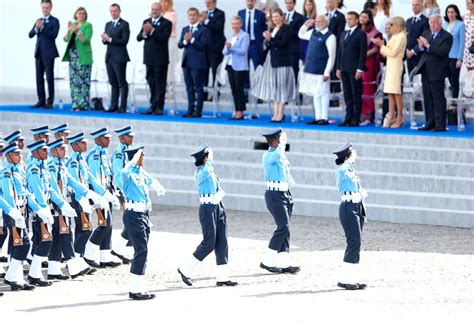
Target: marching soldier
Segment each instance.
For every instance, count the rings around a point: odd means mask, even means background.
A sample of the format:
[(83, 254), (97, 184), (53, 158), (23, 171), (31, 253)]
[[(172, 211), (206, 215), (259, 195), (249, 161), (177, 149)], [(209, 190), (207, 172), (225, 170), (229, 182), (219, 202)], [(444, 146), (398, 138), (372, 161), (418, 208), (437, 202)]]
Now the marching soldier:
[[(24, 142), (25, 138), (22, 134), (21, 130), (17, 130), (5, 137), (4, 138), (6, 145), (9, 145), (13, 143), (17, 144), (18, 148), (21, 150), (25, 149), (24, 148)], [(24, 161), (20, 161), (22, 162), (20, 163), (24, 165)]]
[(125, 201), (125, 208), (123, 216), (123, 223), (131, 241), (135, 252), (133, 258), (130, 270), (129, 297), (136, 300), (145, 300), (154, 298), (156, 296), (147, 292), (144, 283), (143, 277), (145, 273), (148, 251), (148, 245), (151, 223), (149, 217), (152, 203), (149, 196), (149, 188), (155, 189), (159, 196), (165, 193), (163, 186), (156, 180), (152, 178), (143, 168), (144, 160), (144, 147), (129, 148), (125, 152), (128, 160), (121, 172), (121, 179), (123, 186)]
[(269, 148), (263, 156), (262, 160), (265, 176), (267, 188), (265, 195), (265, 200), (267, 208), (272, 215), (277, 226), (269, 243), (268, 249), (260, 265), (260, 267), (273, 273), (290, 273), (294, 274), (300, 271), (300, 267), (293, 265), (289, 255), (290, 243), (290, 229), (293, 206), (293, 199), (289, 189), (295, 183), (290, 173), (290, 165), (285, 153), (287, 138), (286, 134), (281, 128), (262, 135), (266, 138)]
[[(123, 184), (121, 175), (121, 171), (125, 165), (126, 161), (126, 156), (125, 152), (133, 143), (135, 135), (131, 126), (128, 126), (114, 131), (118, 135), (120, 143), (112, 155), (112, 164), (113, 178), (120, 203), (124, 206)], [(118, 236), (111, 253), (115, 256), (122, 260), (123, 264), (129, 264), (134, 252), (130, 253), (131, 242), (129, 241), (129, 237), (124, 228), (119, 237)]]
[[(92, 226), (90, 220), (90, 215), (92, 212), (92, 208), (89, 202), (89, 198), (102, 209), (108, 209), (109, 205), (107, 201), (102, 196), (106, 191), (100, 184), (96, 182), (94, 177), (91, 175), (85, 159), (82, 154), (87, 151), (87, 140), (84, 133), (82, 132), (68, 138), (69, 142), (73, 151), (69, 159), (66, 164), (69, 175), (77, 182), (85, 186), (92, 187), (94, 191), (89, 190), (86, 196), (80, 194), (81, 192), (76, 192), (72, 191), (70, 194), (71, 200), (71, 205), (76, 212), (75, 217), (74, 249), (76, 253), (83, 257), (85, 252), (85, 248), (92, 231)], [(99, 267), (95, 263), (94, 267)]]
[[(94, 192), (98, 190), (103, 191), (103, 195), (115, 209), (120, 209), (120, 204), (118, 199), (114, 194), (114, 190), (112, 180), (112, 172), (111, 163), (106, 149), (110, 144), (110, 135), (107, 128), (103, 128), (91, 133), (95, 141), (95, 145), (86, 158), (91, 176), (95, 178), (96, 182), (100, 185), (100, 189), (94, 188)], [(90, 237), (85, 249), (84, 258), (87, 263), (92, 266), (99, 266), (103, 268), (108, 267), (115, 267), (122, 264), (119, 259), (111, 254), (112, 220), (112, 214), (111, 209), (105, 210), (97, 208), (98, 225)], [(99, 263), (97, 263), (97, 255), (100, 250)]]
[(63, 138), (64, 142), (64, 144), (68, 144), (68, 137), (71, 133), (71, 131), (70, 131), (67, 123), (65, 124), (63, 124), (55, 128), (51, 129), (51, 131), (55, 138), (57, 140), (61, 138)]
[[(11, 255), (8, 269), (5, 277), (4, 282), (9, 285), (13, 291), (18, 290), (34, 290), (34, 286), (26, 283), (23, 277), (23, 264), (30, 248), (30, 241), (25, 221), (26, 211), (26, 202), (31, 199), (31, 194), (28, 192), (24, 175), (20, 170), (21, 160), (21, 151), (15, 142), (3, 148), (4, 164), (1, 173), (1, 191), (4, 200), (8, 206), (3, 206), (5, 223), (8, 226), (10, 235), (9, 240), (9, 246), (11, 246)], [(31, 201), (32, 208), (39, 209), (35, 202)]]
[(224, 194), (225, 194), (220, 185), (212, 164), (213, 160), (213, 154), (211, 149), (207, 145), (203, 145), (190, 155), (195, 158), (195, 165), (197, 169), (194, 176), (200, 199), (199, 217), (203, 233), (203, 240), (192, 255), (177, 269), (184, 283), (190, 287), (192, 284), (192, 275), (195, 268), (202, 261), (213, 251), (215, 252), (217, 265), (216, 278), (216, 286), (234, 286), (238, 283), (229, 279), (228, 260), (227, 226), (226, 215), (222, 201)]
[(362, 231), (366, 215), (364, 205), (364, 200), (367, 196), (367, 192), (360, 186), (360, 180), (356, 175), (353, 166), (356, 160), (357, 155), (356, 151), (352, 149), (352, 143), (342, 145), (333, 153), (337, 155), (336, 164), (339, 166), (336, 172), (336, 183), (341, 196), (341, 203), (339, 209), (339, 218), (345, 234), (347, 244), (340, 273), (340, 280), (336, 286), (350, 290), (365, 289), (367, 285), (358, 282), (359, 276), (358, 268), (360, 256), (361, 240)]
[[(66, 261), (69, 273), (73, 279), (81, 275), (90, 274), (96, 272), (96, 269), (90, 268), (86, 262), (79, 256), (75, 256), (71, 226), (71, 219), (77, 217), (76, 211), (72, 208), (72, 215), (68, 215), (63, 212), (64, 207), (60, 208), (53, 202), (54, 218), (54, 222), (52, 230), (52, 234), (53, 240), (49, 255), (48, 264), (48, 279), (68, 280), (70, 276), (65, 276), (62, 272), (60, 263), (62, 255)], [(88, 188), (71, 177), (67, 171), (66, 164), (67, 147), (63, 138), (61, 138), (48, 145), (51, 156), (48, 163), (49, 178), (51, 187), (56, 193), (59, 196), (66, 200), (70, 200), (68, 189), (69, 187), (75, 193), (77, 197), (83, 197), (87, 196), (92, 197), (97, 201), (101, 197), (92, 192), (90, 194)]]
[(51, 187), (49, 179), (49, 174), (45, 165), (48, 158), (48, 148), (45, 140), (41, 140), (26, 146), (30, 149), (31, 155), (31, 161), (27, 168), (27, 180), (28, 190), (33, 194), (33, 199), (39, 207), (36, 211), (30, 206), (30, 200), (28, 203), (29, 208), (32, 209), (34, 216), (32, 220), (33, 236), (32, 240), (36, 243), (31, 252), (33, 257), (28, 277), (30, 284), (43, 287), (51, 285), (51, 282), (44, 279), (41, 269), (43, 261), (47, 260), (52, 243), (51, 228), (54, 223), (54, 219), (51, 214), (50, 201), (61, 210), (62, 214), (72, 218), (75, 212), (67, 202), (62, 199)]
[[(42, 126), (37, 128), (31, 129), (33, 136), (33, 140), (36, 142), (42, 140), (44, 140), (47, 145), (49, 141), (49, 137), (51, 136), (50, 130), (48, 126)], [(27, 154), (26, 162), (26, 166), (27, 168), (32, 159), (32, 155), (31, 151)]]

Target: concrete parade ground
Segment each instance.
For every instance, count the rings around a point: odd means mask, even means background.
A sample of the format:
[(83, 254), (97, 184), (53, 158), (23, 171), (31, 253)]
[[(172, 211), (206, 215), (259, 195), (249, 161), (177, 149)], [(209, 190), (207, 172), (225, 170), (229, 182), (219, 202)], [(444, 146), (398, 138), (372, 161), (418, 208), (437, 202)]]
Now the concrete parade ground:
[[(0, 290), (6, 294), (0, 299), (1, 324), (13, 320), (35, 319), (35, 323), (50, 323), (67, 320), (94, 322), (98, 320), (143, 323), (390, 323), (472, 323), (474, 312), (474, 230), (436, 226), (382, 223), (369, 220), (364, 229), (361, 258), (362, 282), (368, 283), (368, 289), (359, 291), (346, 291), (336, 287), (338, 268), (342, 260), (345, 240), (338, 218), (326, 218), (293, 216), (291, 233), (292, 256), (301, 267), (301, 272), (295, 275), (287, 274), (274, 275), (258, 267), (274, 228), (270, 214), (242, 212), (227, 210), (229, 243), (229, 262), (232, 279), (240, 283), (235, 287), (215, 287), (215, 259), (213, 253), (196, 269), (192, 287), (187, 287), (181, 280), (176, 270), (181, 261), (193, 251), (201, 239), (197, 208), (176, 207), (157, 205), (153, 210), (151, 220), (154, 225), (151, 236), (146, 277), (150, 291), (156, 294), (156, 299), (141, 302), (128, 299), (129, 266), (125, 265), (112, 269), (100, 269), (96, 274), (62, 282), (57, 281), (47, 288), (38, 287), (33, 291), (12, 292), (1, 282)], [(121, 228), (121, 213), (115, 212), (115, 236)]]

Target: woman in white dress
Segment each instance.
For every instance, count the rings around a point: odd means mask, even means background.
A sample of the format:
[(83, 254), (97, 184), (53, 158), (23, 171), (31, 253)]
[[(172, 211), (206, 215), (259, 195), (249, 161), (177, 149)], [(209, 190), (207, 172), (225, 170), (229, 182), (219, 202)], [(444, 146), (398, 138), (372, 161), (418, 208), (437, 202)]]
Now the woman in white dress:
[(376, 3), (376, 13), (374, 16), (374, 25), (377, 30), (381, 31), (385, 40), (387, 39), (387, 36), (385, 32), (384, 32), (386, 24), (388, 23), (391, 16), (391, 0), (377, 0)]
[(178, 64), (179, 60), (178, 42), (176, 30), (177, 26), (177, 17), (176, 13), (173, 9), (173, 0), (160, 0), (160, 4), (162, 5), (163, 17), (172, 22), (172, 32), (169, 41), (168, 45), (169, 49), (169, 62), (167, 78), (167, 83), (171, 84), (175, 82), (175, 75), (176, 65)]

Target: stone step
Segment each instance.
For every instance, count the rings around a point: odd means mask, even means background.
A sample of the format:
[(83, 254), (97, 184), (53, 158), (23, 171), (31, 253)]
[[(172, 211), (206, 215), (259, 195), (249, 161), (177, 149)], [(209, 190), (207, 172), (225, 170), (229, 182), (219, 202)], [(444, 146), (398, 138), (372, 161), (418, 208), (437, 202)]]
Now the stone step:
[[(439, 193), (469, 194), (474, 195), (474, 178), (457, 177), (384, 172), (358, 171), (357, 174), (361, 177), (363, 186), (370, 188), (392, 190), (413, 191)], [(263, 170), (260, 163), (249, 164), (251, 163), (242, 164), (237, 162), (217, 161), (214, 164), (218, 175), (224, 179), (263, 180)], [(314, 184), (330, 186), (335, 185), (335, 172), (336, 168), (316, 168), (292, 167), (291, 172), (296, 182), (300, 184)], [(187, 162), (179, 159), (151, 157), (147, 157), (146, 167), (149, 172), (158, 173), (166, 173), (178, 175), (189, 175), (194, 173), (195, 168), (192, 161)]]
[[(382, 157), (368, 157), (359, 152), (357, 163), (357, 170), (364, 171), (383, 172), (387, 172), (388, 166), (391, 171), (395, 173), (410, 173), (434, 175), (447, 176), (453, 176), (474, 178), (474, 164), (470, 163), (449, 162), (445, 162), (425, 160), (393, 159)], [(260, 162), (265, 151), (260, 150), (244, 149), (228, 147), (213, 147), (214, 155), (219, 161), (231, 161), (243, 163), (260, 163)], [(335, 155), (331, 154), (315, 153), (308, 153), (291, 151), (287, 154), (292, 166), (323, 168), (334, 167)], [(155, 157), (163, 157), (181, 159), (184, 161), (192, 161), (188, 154), (195, 150), (197, 146), (191, 145), (157, 144), (145, 144), (148, 155)]]
[[(371, 220), (393, 222), (398, 223), (427, 224), (470, 228), (474, 228), (474, 218), (472, 212), (447, 210), (445, 209), (432, 209), (411, 207), (402, 205), (385, 205), (367, 204), (367, 210), (369, 225)], [(295, 198), (293, 215), (325, 217), (338, 217), (338, 209), (340, 203), (336, 201), (332, 202), (313, 199), (301, 199)], [(268, 213), (265, 203), (263, 195), (257, 196), (240, 194), (240, 195), (229, 194), (224, 197), (223, 202), (227, 210), (239, 210)], [(167, 205), (174, 205), (179, 204), (185, 206), (198, 206), (199, 202), (198, 197), (195, 191), (181, 190), (168, 190), (165, 196), (154, 198), (154, 202)], [(231, 211), (227, 215), (232, 218)]]
[[(437, 194), (408, 191), (393, 191), (381, 189), (364, 188), (370, 193), (366, 203), (378, 205), (392, 205), (420, 208), (424, 208), (430, 210), (434, 208), (462, 211), (474, 210), (474, 197), (467, 195), (443, 194)], [(290, 189), (294, 197), (298, 199), (316, 199), (321, 201), (336, 202), (340, 201), (340, 195), (335, 185), (330, 186), (316, 185), (307, 185), (297, 184)], [(246, 195), (259, 196), (263, 195), (266, 189), (265, 181), (254, 181), (234, 179), (221, 179), (221, 186), (227, 194), (238, 195), (244, 192)], [(165, 174), (153, 174), (167, 190), (186, 190), (191, 191), (196, 190), (196, 187), (193, 176), (180, 176)]]

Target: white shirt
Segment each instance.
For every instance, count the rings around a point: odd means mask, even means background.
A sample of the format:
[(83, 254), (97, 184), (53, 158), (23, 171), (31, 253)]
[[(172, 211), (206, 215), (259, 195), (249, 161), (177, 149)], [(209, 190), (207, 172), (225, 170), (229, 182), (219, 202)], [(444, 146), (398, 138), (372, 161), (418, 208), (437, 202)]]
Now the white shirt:
[[(191, 32), (192, 31), (194, 33), (198, 27), (199, 23), (200, 22), (198, 22), (194, 24), (189, 26)], [(193, 44), (195, 40), (195, 38), (193, 37), (190, 42), (190, 44)], [(187, 40), (184, 40), (183, 43), (185, 45), (189, 44), (188, 43)]]
[[(235, 44), (239, 35), (233, 35), (230, 41), (231, 45), (231, 49)], [(229, 55), (229, 57), (227, 65), (232, 65), (232, 55)]]
[(295, 10), (288, 12), (285, 14), (285, 18), (288, 17), (287, 21), (288, 25), (292, 20), (293, 15), (295, 11)]
[[(251, 9), (246, 8), (246, 14), (245, 29), (247, 29), (249, 22), (249, 18), (250, 20), (250, 31), (246, 30), (247, 33), (249, 33), (250, 37), (251, 40), (255, 40), (254, 29), (254, 23), (255, 8)], [(250, 11), (250, 16), (249, 14)]]

